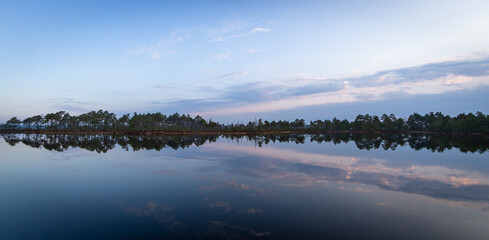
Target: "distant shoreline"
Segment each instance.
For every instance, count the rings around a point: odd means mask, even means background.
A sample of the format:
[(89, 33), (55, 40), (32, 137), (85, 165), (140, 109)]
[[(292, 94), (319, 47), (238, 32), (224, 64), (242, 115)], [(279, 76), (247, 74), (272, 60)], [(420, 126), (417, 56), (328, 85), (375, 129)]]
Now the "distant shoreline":
[(455, 116), (444, 115), (440, 112), (422, 115), (415, 113), (406, 118), (397, 118), (394, 114), (378, 116), (374, 115), (359, 115), (352, 121), (345, 119), (341, 120), (337, 118), (311, 121), (307, 125), (305, 119), (270, 121), (260, 119), (246, 123), (240, 123), (222, 124), (211, 119), (207, 120), (199, 116), (181, 115), (177, 113), (170, 115), (166, 115), (161, 113), (127, 114), (119, 117), (115, 114), (107, 111), (99, 110), (73, 116), (64, 111), (29, 117), (22, 120), (16, 117), (12, 117), (4, 124), (0, 124), (0, 132), (11, 133), (77, 134), (162, 135), (252, 135), (277, 134), (349, 133), (372, 134), (390, 134), (394, 133), (415, 134), (474, 135), (489, 135), (489, 116), (480, 112), (466, 114), (462, 113)]

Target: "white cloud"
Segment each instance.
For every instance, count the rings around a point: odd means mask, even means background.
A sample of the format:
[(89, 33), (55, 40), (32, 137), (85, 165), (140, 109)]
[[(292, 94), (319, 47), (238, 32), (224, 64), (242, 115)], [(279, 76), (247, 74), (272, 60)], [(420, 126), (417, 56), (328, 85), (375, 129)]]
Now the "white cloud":
[(274, 112), (274, 111), (294, 109), (302, 107), (313, 106), (328, 104), (367, 101), (373, 101), (386, 99), (390, 96), (401, 93), (412, 95), (417, 94), (441, 94), (446, 92), (467, 89), (474, 89), (481, 86), (489, 86), (489, 76), (477, 76), (479, 77), (449, 74), (449, 75), (432, 79), (426, 79), (422, 80), (401, 82), (391, 81), (386, 81), (382, 76), (378, 79), (385, 84), (365, 85), (350, 85), (348, 81), (337, 80), (346, 83), (345, 87), (335, 91), (320, 92), (316, 93), (294, 96), (285, 97), (280, 99), (252, 103), (239, 106), (225, 107), (219, 106), (204, 112), (194, 113), (205, 116), (214, 116), (218, 115), (222, 116), (245, 113)]
[(258, 49), (244, 49), (243, 51), (247, 53), (253, 54), (258, 53), (259, 53), (262, 51)]
[(209, 41), (213, 42), (221, 42), (225, 40), (221, 37), (216, 38)]
[(170, 37), (167, 39), (162, 41), (155, 45), (143, 46), (134, 49), (129, 53), (132, 55), (147, 55), (151, 57), (151, 59), (155, 60), (159, 59), (164, 55), (169, 55), (176, 54), (176, 52), (173, 48), (174, 46), (187, 40), (191, 36), (188, 32), (184, 30), (175, 30), (170, 33)]
[(379, 55), (374, 55), (376, 56), (371, 56), (370, 59), (373, 60), (382, 60), (383, 58), (383, 57)]
[[(196, 30), (195, 28), (188, 30), (180, 29), (170, 32), (168, 38), (158, 43), (159, 44), (146, 45), (136, 48), (130, 51), (130, 55), (147, 55), (152, 59), (156, 60), (161, 58), (164, 55), (177, 54), (173, 47), (188, 40), (189, 38), (194, 37), (206, 39), (211, 42), (223, 42), (231, 39), (251, 36), (257, 33), (265, 33), (270, 32), (270, 29), (261, 27), (257, 27), (250, 29), (247, 22), (237, 20), (235, 21), (228, 21), (223, 23), (221, 27), (215, 28), (205, 27), (201, 27)], [(214, 58), (219, 59), (226, 59), (232, 54), (228, 51), (227, 53), (213, 55)], [(261, 50), (251, 49), (250, 48), (249, 53), (257, 53)]]
[(253, 34), (257, 32), (263, 32), (267, 33), (265, 32), (270, 32), (270, 29), (264, 28), (256, 28), (252, 29), (249, 33), (249, 35)]
[(246, 37), (252, 36), (253, 35), (257, 33), (267, 33), (271, 31), (270, 29), (266, 28), (259, 27), (251, 28), (253, 29), (247, 31), (243, 31), (244, 27), (239, 27), (233, 26), (235, 27), (226, 27), (222, 29), (211, 29), (205, 28), (204, 33), (208, 35), (209, 38), (210, 36), (210, 42), (221, 42), (237, 38)]
[(216, 78), (218, 80), (226, 79), (229, 80), (233, 80), (238, 78), (239, 77), (248, 75), (249, 72), (245, 71), (243, 72), (235, 72), (222, 75)]
[(219, 27), (210, 27), (204, 26), (200, 27), (200, 32), (210, 37), (211, 38), (215, 38), (215, 37), (234, 33), (242, 30), (243, 29), (247, 28), (249, 24), (247, 22), (240, 20), (232, 20), (228, 21), (224, 21)]
[(133, 55), (148, 55), (153, 59), (155, 60), (160, 58), (161, 56), (160, 52), (158, 48), (154, 46), (143, 46), (132, 50), (131, 53)]
[(170, 36), (171, 41), (176, 42), (183, 42), (190, 38), (190, 33), (188, 31), (180, 29), (179, 29), (170, 33), (171, 38)]
[(228, 50), (227, 51), (223, 53), (213, 54), (212, 53), (212, 57), (216, 59), (221, 60), (229, 58), (230, 55), (232, 55), (232, 52)]

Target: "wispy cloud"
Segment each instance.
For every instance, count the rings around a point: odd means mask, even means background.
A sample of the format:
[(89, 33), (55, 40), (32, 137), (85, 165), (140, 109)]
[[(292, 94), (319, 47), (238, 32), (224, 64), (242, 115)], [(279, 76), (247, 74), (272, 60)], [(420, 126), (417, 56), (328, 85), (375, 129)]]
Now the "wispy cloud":
[(248, 75), (249, 72), (245, 71), (241, 71), (243, 72), (235, 72), (224, 74), (220, 76), (216, 77), (216, 80), (233, 80), (239, 77), (243, 76)]
[(212, 55), (213, 58), (220, 60), (229, 58), (232, 54), (232, 52), (228, 50), (226, 51), (221, 53), (213, 54)]
[(224, 35), (214, 38), (209, 41), (213, 42), (219, 42), (226, 41), (231, 39), (244, 37), (248, 37), (257, 33), (265, 33), (270, 32), (270, 29), (266, 28), (254, 28), (246, 32), (242, 32), (234, 34), (228, 35)]
[[(343, 78), (330, 78), (308, 74), (279, 76), (279, 78), (254, 80), (256, 76), (253, 70), (239, 71), (224, 73), (190, 85), (183, 85), (177, 88), (195, 92), (195, 98), (189, 99), (154, 99), (149, 104), (151, 109), (158, 110), (184, 112), (211, 118), (226, 119), (228, 115), (233, 118), (257, 115), (278, 116), (282, 113), (281, 119), (300, 109), (308, 111), (327, 108), (339, 110), (338, 106), (349, 106), (354, 108), (358, 106), (370, 106), (368, 112), (376, 108), (368, 104), (378, 103), (390, 105), (386, 102), (401, 101), (414, 102), (404, 111), (421, 111), (411, 105), (419, 105), (418, 97), (429, 96), (444, 99), (449, 98), (453, 105), (458, 93), (480, 90), (476, 93), (481, 95), (482, 89), (489, 89), (489, 55), (479, 54), (470, 58), (433, 63), (412, 67), (387, 70), (367, 75)], [(166, 84), (154, 85), (154, 88), (169, 88)], [(479, 107), (470, 108), (470, 111), (484, 110)], [(437, 108), (438, 112), (448, 110)], [(433, 109), (427, 106), (424, 111)], [(363, 110), (356, 108), (356, 113)]]
[(190, 36), (188, 32), (184, 30), (176, 30), (169, 33), (169, 37), (166, 39), (159, 42), (158, 44), (141, 46), (131, 50), (129, 53), (131, 55), (147, 55), (151, 57), (151, 59), (155, 60), (159, 59), (164, 55), (171, 55), (177, 53), (174, 49), (175, 46), (186, 41)]
[(229, 35), (243, 30), (244, 29), (249, 28), (249, 25), (247, 21), (244, 21), (239, 19), (236, 19), (232, 20), (228, 20), (224, 21), (220, 24), (221, 25), (216, 27), (202, 26), (200, 28), (200, 32), (205, 35), (209, 37), (211, 39), (219, 38), (221, 36)]
[(243, 52), (253, 54), (259, 53), (262, 51), (258, 49), (244, 49)]
[(136, 55), (148, 55), (153, 59), (155, 60), (160, 58), (161, 56), (160, 50), (157, 47), (153, 46), (141, 46), (141, 47), (134, 49), (131, 52), (131, 54)]
[(216, 28), (204, 27), (201, 28), (201, 32), (208, 36), (210, 42), (220, 42), (227, 41), (232, 39), (251, 36), (257, 33), (267, 33), (271, 31), (269, 28), (259, 27), (250, 27), (250, 24), (243, 21), (236, 20), (232, 21), (228, 21), (224, 22), (221, 26)]
[(53, 108), (70, 112), (85, 112), (94, 109), (90, 109), (91, 104), (87, 102), (78, 100), (73, 98), (53, 98), (51, 99), (50, 99)]
[(442, 62), (407, 68), (403, 68), (379, 72), (379, 73), (352, 78), (333, 79), (301, 78), (276, 83), (258, 82), (236, 85), (228, 88), (222, 95), (224, 102), (236, 102), (235, 106), (229, 108), (218, 106), (211, 110), (197, 113), (201, 115), (224, 115), (244, 113), (271, 112), (281, 110), (293, 109), (301, 107), (339, 103), (380, 100), (400, 95), (433, 94), (440, 94), (450, 91), (475, 88), (481, 86), (489, 85), (489, 57), (477, 59)]
[[(137, 47), (129, 51), (129, 55), (148, 55), (152, 60), (157, 60), (166, 55), (176, 54), (176, 46), (187, 41), (191, 38), (194, 40), (209, 42), (221, 42), (233, 39), (251, 36), (258, 33), (267, 33), (271, 31), (269, 28), (251, 26), (248, 22), (240, 20), (233, 20), (229, 21), (224, 21), (220, 26), (216, 27), (202, 26), (197, 28), (181, 29), (176, 30), (169, 33), (167, 38), (162, 40), (155, 44), (148, 44)], [(227, 59), (231, 54), (230, 50), (226, 52), (212, 55), (213, 58), (220, 59)], [(257, 53), (261, 50), (250, 49), (246, 52), (253, 53)]]
[(481, 59), (459, 60), (434, 63), (413, 67), (382, 71), (372, 75), (368, 75), (354, 78), (349, 78), (343, 79), (357, 86), (367, 85), (371, 86), (374, 85), (397, 84), (412, 82), (418, 82), (432, 79), (456, 76), (478, 77), (489, 75), (489, 57), (487, 56)]
[(259, 32), (263, 32), (267, 33), (265, 32), (270, 32), (270, 29), (264, 28), (254, 28), (248, 33), (249, 35)]

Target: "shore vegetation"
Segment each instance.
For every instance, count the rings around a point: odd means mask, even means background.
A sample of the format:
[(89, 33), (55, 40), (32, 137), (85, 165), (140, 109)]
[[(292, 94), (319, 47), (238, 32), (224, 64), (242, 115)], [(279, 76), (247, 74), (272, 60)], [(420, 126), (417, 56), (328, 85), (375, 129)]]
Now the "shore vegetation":
[(119, 117), (115, 114), (107, 111), (100, 110), (81, 114), (76, 116), (64, 111), (28, 117), (22, 120), (14, 116), (0, 127), (1, 132), (20, 132), (81, 133), (85, 132), (90, 133), (143, 133), (147, 134), (194, 133), (246, 133), (282, 133), (286, 132), (307, 133), (330, 132), (424, 132), (447, 133), (480, 133), (485, 134), (489, 133), (489, 116), (480, 112), (472, 113), (462, 113), (455, 116), (445, 115), (440, 112), (424, 114), (415, 113), (406, 118), (398, 118), (394, 114), (378, 116), (374, 115), (359, 115), (352, 121), (337, 118), (311, 121), (308, 123), (303, 119), (271, 121), (259, 119), (245, 123), (239, 122), (228, 124), (224, 124), (211, 120), (207, 120), (200, 116), (192, 117), (188, 115), (176, 113), (170, 115), (166, 115), (159, 112), (155, 113), (141, 113), (125, 114)]

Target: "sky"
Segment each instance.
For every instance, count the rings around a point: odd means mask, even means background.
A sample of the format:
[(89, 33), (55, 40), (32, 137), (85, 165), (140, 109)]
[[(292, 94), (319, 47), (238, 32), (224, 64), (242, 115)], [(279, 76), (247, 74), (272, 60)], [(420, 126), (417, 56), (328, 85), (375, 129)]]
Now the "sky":
[(359, 114), (374, 114), (393, 113), (402, 118), (414, 113), (441, 112), (452, 115), (479, 111), (489, 114), (489, 1), (260, 1), (1, 1), (0, 8), (0, 123), (14, 116), (21, 118), (50, 112), (67, 111), (75, 115), (93, 110), (104, 109), (119, 115), (136, 112), (184, 113), (228, 123), (262, 118), (272, 120), (303, 118), (307, 121), (337, 117), (352, 119)]

